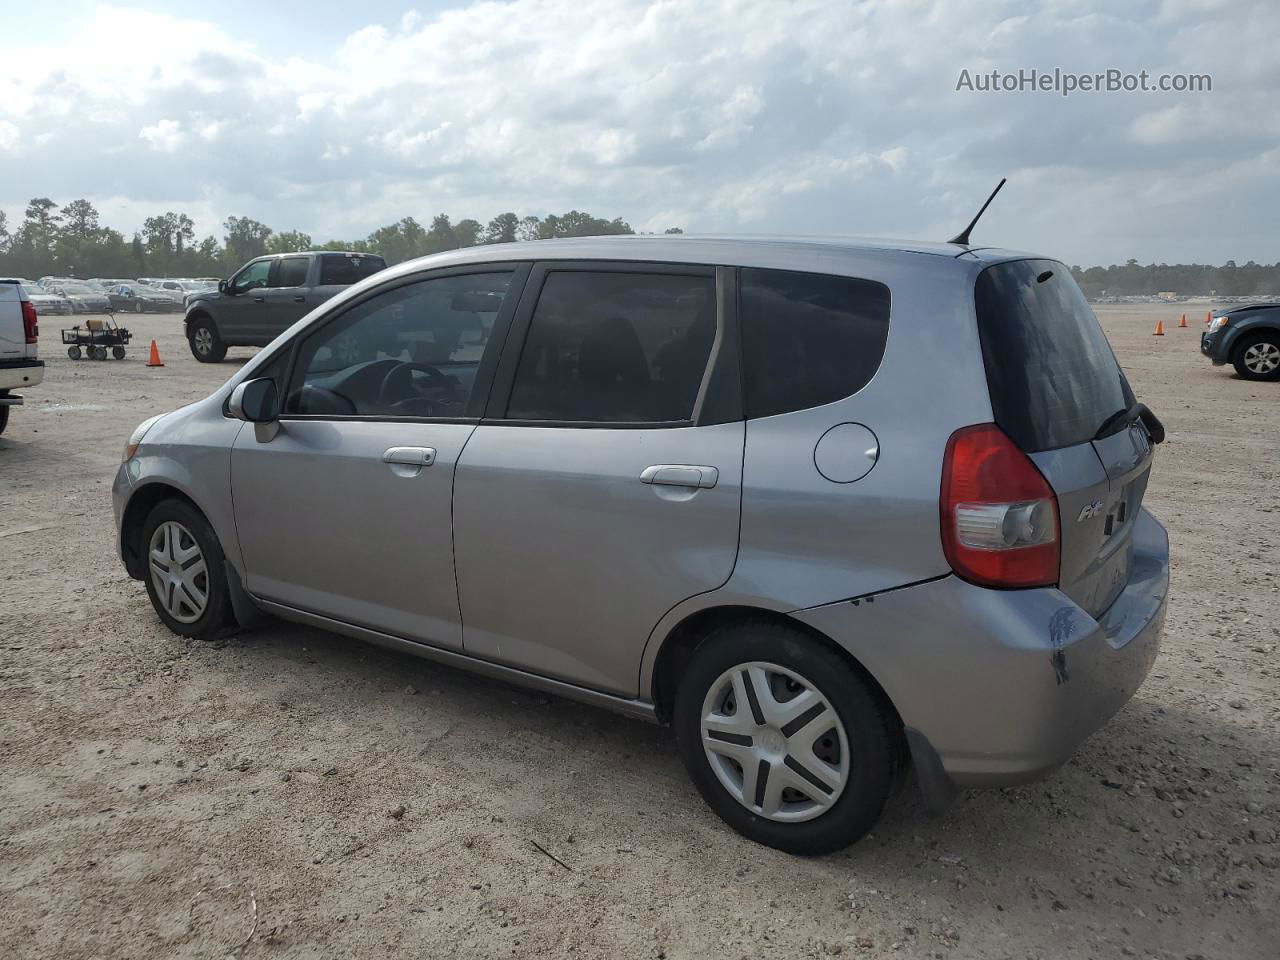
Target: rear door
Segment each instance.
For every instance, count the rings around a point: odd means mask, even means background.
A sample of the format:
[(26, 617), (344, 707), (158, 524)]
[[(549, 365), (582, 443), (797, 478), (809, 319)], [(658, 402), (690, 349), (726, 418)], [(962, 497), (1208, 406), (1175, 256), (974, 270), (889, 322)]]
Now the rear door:
[(508, 338), (488, 411), (460, 457), (454, 493), (455, 550), (465, 650), (473, 655), (608, 692), (636, 696), (640, 658), (649, 633), (667, 611), (692, 595), (718, 588), (733, 572), (738, 542), (744, 438), (737, 364), (723, 304), (727, 273), (712, 268), (665, 265), (561, 263), (536, 267)]
[(312, 265), (312, 257), (305, 255), (281, 257), (277, 262), (268, 287), (265, 291), (266, 303), (266, 334), (275, 337), (307, 313), (319, 300), (313, 296), (309, 303), (307, 285)]
[(989, 266), (978, 278), (974, 296), (995, 422), (1028, 454), (1058, 495), (1061, 547), (1060, 589), (1094, 617), (1106, 610), (1128, 582), (1134, 523), (1142, 503), (1152, 458), (1152, 445), (1144, 426), (1117, 414), (1134, 406), (1134, 396), (1098, 323), (1066, 266), (1047, 260), (1019, 260)]

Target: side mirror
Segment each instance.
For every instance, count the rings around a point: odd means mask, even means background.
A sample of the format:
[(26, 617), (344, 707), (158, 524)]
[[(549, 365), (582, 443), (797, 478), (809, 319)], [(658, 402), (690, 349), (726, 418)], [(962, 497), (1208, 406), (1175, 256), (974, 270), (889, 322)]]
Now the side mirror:
[(229, 289), (228, 283), (225, 279), (218, 281), (217, 289), (219, 293), (227, 293)]
[(273, 423), (278, 419), (279, 408), (278, 392), (274, 380), (266, 378), (243, 381), (235, 387), (228, 401), (228, 409), (232, 416), (243, 421), (259, 424)]

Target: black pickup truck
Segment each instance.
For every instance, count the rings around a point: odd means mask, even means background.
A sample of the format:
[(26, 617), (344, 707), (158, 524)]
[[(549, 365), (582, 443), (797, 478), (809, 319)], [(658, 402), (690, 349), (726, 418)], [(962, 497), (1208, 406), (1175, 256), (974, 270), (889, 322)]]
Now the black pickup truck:
[(264, 346), (312, 309), (349, 286), (387, 267), (379, 255), (350, 252), (310, 252), (264, 256), (248, 262), (228, 280), (220, 281), (217, 290), (189, 295), (183, 327), (192, 353), (198, 361), (210, 363), (222, 361), (229, 346)]

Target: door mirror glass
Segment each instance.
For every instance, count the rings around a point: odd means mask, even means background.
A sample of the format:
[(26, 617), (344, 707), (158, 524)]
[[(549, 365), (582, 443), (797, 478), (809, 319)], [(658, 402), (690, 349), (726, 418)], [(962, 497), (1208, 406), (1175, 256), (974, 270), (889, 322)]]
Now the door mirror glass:
[(234, 389), (228, 402), (228, 409), (232, 416), (243, 421), (255, 423), (270, 423), (278, 420), (279, 410), (278, 393), (275, 381), (267, 377), (243, 382)]
[(227, 281), (224, 279), (218, 281), (217, 288), (219, 293), (223, 293), (227, 292), (228, 286)]

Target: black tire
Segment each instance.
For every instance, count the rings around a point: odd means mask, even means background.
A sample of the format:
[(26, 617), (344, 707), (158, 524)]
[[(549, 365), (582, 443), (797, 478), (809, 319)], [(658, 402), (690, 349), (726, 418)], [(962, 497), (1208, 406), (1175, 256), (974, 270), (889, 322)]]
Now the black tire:
[[(217, 538), (204, 516), (195, 507), (183, 500), (168, 499), (160, 502), (152, 509), (144, 522), (137, 547), (147, 564), (144, 580), (153, 608), (163, 623), (175, 634), (196, 639), (211, 640), (236, 632), (237, 628), (226, 580), (224, 554)], [(168, 521), (175, 521), (187, 531), (199, 547), (205, 563), (207, 598), (205, 608), (197, 620), (187, 623), (173, 617), (160, 600), (151, 565), (150, 546), (153, 535), (159, 526)]]
[(9, 420), (10, 412), (10, 407), (7, 405), (0, 405), (0, 434), (2, 434), (6, 428)]
[(73, 345), (67, 348), (67, 356), (72, 360), (77, 360), (81, 359), (83, 351), (79, 345)]
[(134, 303), (134, 312), (137, 314), (142, 314), (144, 311), (144, 306), (140, 300), (136, 300)]
[[(220, 362), (226, 357), (227, 345), (222, 341), (212, 320), (207, 317), (201, 316), (189, 321), (187, 326), (189, 343), (192, 355), (199, 361), (205, 363), (213, 363)], [(202, 340), (201, 331), (208, 331), (208, 350), (202, 353), (197, 346), (197, 342)]]
[(92, 348), (92, 359), (100, 361), (104, 361), (107, 357), (107, 349), (103, 346), (96, 346)]
[(1258, 372), (1249, 368), (1246, 355), (1252, 347), (1264, 350), (1273, 350), (1280, 355), (1280, 331), (1272, 330), (1264, 330), (1254, 334), (1245, 336), (1235, 348), (1232, 361), (1236, 371), (1242, 378), (1257, 381), (1271, 381), (1280, 380), (1280, 365), (1273, 367), (1270, 371)]
[(114, 346), (112, 349), (112, 354), (115, 360), (123, 360), (126, 355), (126, 351), (124, 347), (120, 346)]
[[(677, 690), (673, 712), (673, 724), (681, 757), (694, 783), (708, 804), (727, 824), (751, 840), (795, 855), (820, 855), (841, 849), (863, 837), (880, 817), (893, 783), (898, 747), (897, 725), (882, 695), (855, 664), (819, 640), (782, 625), (761, 623), (729, 626), (716, 631), (696, 649)], [(774, 821), (750, 810), (729, 793), (713, 771), (702, 744), (702, 707), (709, 690), (727, 670), (754, 661), (773, 663), (805, 678), (831, 705), (845, 729), (849, 752), (849, 778), (838, 798), (828, 810), (813, 819), (792, 823)]]

